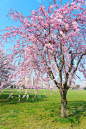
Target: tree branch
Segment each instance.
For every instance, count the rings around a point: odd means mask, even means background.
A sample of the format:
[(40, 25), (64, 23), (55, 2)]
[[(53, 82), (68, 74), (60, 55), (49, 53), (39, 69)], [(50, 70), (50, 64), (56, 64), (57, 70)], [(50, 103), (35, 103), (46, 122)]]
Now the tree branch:
[(49, 76), (54, 82), (59, 89), (60, 87), (60, 83), (59, 83), (56, 81), (52, 71), (49, 66), (48, 69), (50, 71), (47, 72)]
[(81, 60), (84, 55), (86, 55), (86, 53), (85, 53), (81, 55), (76, 66), (76, 67), (72, 73), (72, 77), (76, 71)]
[(56, 60), (56, 56), (54, 54), (54, 60), (59, 71), (60, 71), (59, 67)]

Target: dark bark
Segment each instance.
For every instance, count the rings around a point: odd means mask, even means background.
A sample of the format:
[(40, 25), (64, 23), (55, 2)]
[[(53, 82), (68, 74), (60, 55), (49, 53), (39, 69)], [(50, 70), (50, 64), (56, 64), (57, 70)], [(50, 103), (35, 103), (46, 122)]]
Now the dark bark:
[(66, 118), (66, 111), (67, 99), (66, 101), (67, 90), (65, 89), (60, 89), (61, 101), (61, 118)]

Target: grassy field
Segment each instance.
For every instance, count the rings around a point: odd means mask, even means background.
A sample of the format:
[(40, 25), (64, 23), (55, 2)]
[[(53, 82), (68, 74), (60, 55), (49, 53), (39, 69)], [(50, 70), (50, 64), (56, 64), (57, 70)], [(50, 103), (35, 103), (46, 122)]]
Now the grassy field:
[(26, 98), (22, 98), (24, 91), (21, 91), (21, 100), (19, 104), (18, 99), (18, 94), (15, 89), (13, 94), (14, 98), (10, 98), (9, 100), (5, 101), (11, 92), (10, 88), (9, 90), (5, 90), (4, 92), (0, 94), (0, 129), (86, 129), (86, 91), (84, 90), (76, 90), (78, 91), (69, 90), (67, 96), (68, 103), (67, 106), (67, 119), (64, 119), (60, 118), (61, 105), (60, 101), (61, 101), (59, 92), (58, 89), (56, 94), (55, 94), (53, 89), (52, 94), (52, 96), (50, 96), (50, 94), (51, 92), (47, 90), (39, 90), (37, 95), (35, 99), (33, 99), (33, 98), (35, 94), (33, 89), (31, 93), (30, 94), (30, 90), (28, 90), (29, 98), (27, 101)]

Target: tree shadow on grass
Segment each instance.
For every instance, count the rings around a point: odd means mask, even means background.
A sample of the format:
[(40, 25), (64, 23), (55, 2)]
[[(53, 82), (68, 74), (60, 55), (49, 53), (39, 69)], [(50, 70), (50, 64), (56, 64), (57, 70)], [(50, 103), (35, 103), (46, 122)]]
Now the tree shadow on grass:
[(8, 93), (7, 91), (7, 95), (5, 92), (5, 94), (1, 94), (0, 97), (0, 106), (7, 104), (15, 104), (19, 103), (19, 99), (20, 99), (20, 103), (28, 102), (29, 104), (29, 102), (32, 103), (38, 102), (41, 101), (46, 101), (47, 97), (44, 95), (36, 95), (36, 96), (35, 98), (35, 94), (29, 94), (29, 98), (27, 99), (26, 95), (24, 99), (23, 96), (25, 94), (21, 94), (19, 98), (18, 95), (14, 95), (13, 93), (13, 98), (10, 97), (7, 101), (7, 99), (9, 95), (9, 93), (12, 93), (10, 92)]
[(67, 106), (67, 110), (69, 110), (68, 117), (70, 117), (74, 119), (76, 125), (77, 123), (77, 125), (81, 124), (81, 120), (82, 121), (85, 116), (86, 118), (86, 101), (69, 101)]
[[(76, 126), (74, 125), (78, 125), (79, 126), (83, 120), (84, 117), (86, 117), (86, 101), (68, 101), (67, 108), (66, 107), (67, 114), (67, 118), (65, 119), (66, 118), (61, 118), (61, 113), (57, 111), (62, 111), (61, 110), (61, 102), (58, 106), (58, 110), (55, 108), (52, 108), (50, 111), (50, 117), (54, 118), (53, 119), (52, 123), (53, 122), (60, 122), (62, 124), (71, 123), (71, 127)], [(53, 107), (54, 107), (55, 104), (53, 104)]]

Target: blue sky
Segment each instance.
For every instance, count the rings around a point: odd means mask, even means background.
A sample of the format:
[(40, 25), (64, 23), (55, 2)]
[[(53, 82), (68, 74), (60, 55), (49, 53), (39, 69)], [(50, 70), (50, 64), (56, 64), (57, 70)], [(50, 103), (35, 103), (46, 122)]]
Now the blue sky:
[[(0, 30), (2, 30), (6, 28), (7, 27), (14, 25), (16, 26), (18, 23), (12, 23), (13, 20), (12, 19), (8, 19), (8, 17), (6, 17), (6, 16), (11, 8), (14, 10), (17, 10), (19, 13), (22, 12), (24, 16), (30, 16), (31, 12), (29, 11), (33, 10), (37, 10), (35, 9), (39, 8), (40, 4), (44, 4), (42, 5), (47, 6), (48, 4), (48, 3), (47, 0), (0, 0)], [(9, 44), (5, 45), (4, 51), (5, 50), (10, 47), (9, 45), (11, 44), (7, 45)], [(83, 82), (77, 79), (76, 82), (76, 84), (81, 84), (79, 83)], [(64, 2), (64, 3), (68, 1), (69, 0), (63, 0)], [(53, 0), (48, 0), (48, 1), (52, 1)]]

